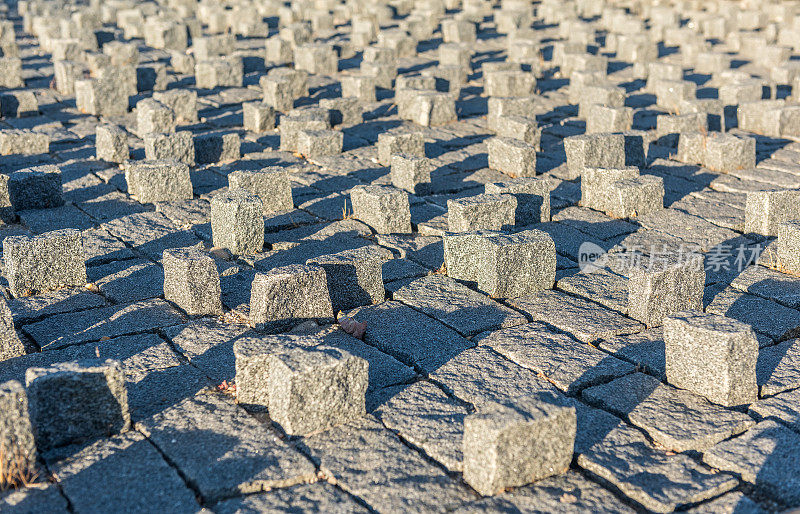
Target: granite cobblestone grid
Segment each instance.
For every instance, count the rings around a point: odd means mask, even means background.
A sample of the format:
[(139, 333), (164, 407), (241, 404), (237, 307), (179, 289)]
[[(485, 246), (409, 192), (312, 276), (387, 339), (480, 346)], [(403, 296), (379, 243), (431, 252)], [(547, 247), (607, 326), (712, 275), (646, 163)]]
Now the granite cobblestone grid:
[[(798, 453), (797, 340), (800, 330), (795, 234), (800, 168), (798, 81), (791, 6), (752, 3), (702, 4), (688, 11), (644, 1), (629, 11), (601, 2), (494, 5), (459, 2), (431, 5), (382, 2), (358, 13), (350, 5), (268, 6), (237, 0), (227, 7), (179, 4), (83, 5), (33, 0), (0, 11), (0, 237), (3, 241), (0, 377), (24, 382), (26, 367), (89, 382), (82, 358), (120, 359), (114, 382), (127, 390), (135, 428), (59, 432), (78, 443), (38, 452), (57, 483), (0, 492), (0, 510), (83, 511), (168, 510), (178, 512), (295, 509), (323, 511), (611, 511), (774, 512), (799, 506), (793, 476)], [(85, 390), (57, 406), (58, 394), (35, 395), (39, 378), (29, 387), (3, 386), (15, 408), (0, 422), (0, 446), (9, 436), (21, 441), (20, 455), (48, 446), (39, 425), (88, 401)], [(530, 406), (546, 392), (574, 411), (576, 430), (547, 431)], [(467, 429), (482, 415), (512, 439)], [(597, 255), (610, 251), (603, 266), (585, 269), (583, 242)], [(533, 450), (559, 446), (559, 465), (542, 464)], [(667, 261), (665, 267), (619, 264), (632, 255)], [(22, 418), (37, 405), (50, 417)], [(40, 250), (20, 253), (22, 239)], [(484, 458), (490, 449), (511, 459)], [(62, 232), (64, 244), (44, 244)], [(700, 260), (669, 259), (702, 253)], [(549, 444), (525, 444), (538, 435)]]

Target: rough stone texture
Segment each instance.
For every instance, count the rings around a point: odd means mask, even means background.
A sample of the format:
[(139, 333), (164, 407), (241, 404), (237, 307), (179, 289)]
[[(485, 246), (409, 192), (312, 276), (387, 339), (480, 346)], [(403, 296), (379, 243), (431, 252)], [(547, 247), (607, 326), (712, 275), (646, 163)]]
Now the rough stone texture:
[(262, 491), (272, 488), (285, 487), (314, 480), (316, 476), (314, 466), (303, 456), (278, 437), (277, 433), (256, 420), (229, 400), (216, 393), (206, 393), (187, 399), (135, 425), (196, 489), (205, 501), (215, 501), (235, 495)]
[(350, 496), (333, 485), (323, 482), (318, 482), (311, 484), (299, 485), (288, 488), (270, 491), (260, 494), (254, 494), (222, 501), (213, 506), (213, 512), (220, 514), (233, 514), (243, 512), (289, 512), (293, 510), (339, 514), (357, 513), (362, 514), (370, 512)]
[(9, 307), (9, 303), (4, 299), (0, 299), (0, 362), (26, 353), (25, 347), (19, 337), (15, 329), (14, 324), (13, 312)]
[(325, 271), (328, 291), (331, 297), (331, 304), (334, 312), (346, 311), (364, 305), (377, 304), (385, 300), (385, 292), (383, 284), (382, 268), (383, 260), (378, 247), (363, 247), (309, 259), (305, 264), (321, 266)]
[(253, 254), (258, 253), (263, 249), (264, 241), (263, 204), (259, 197), (245, 189), (237, 188), (215, 195), (211, 200), (211, 224), (214, 246), (228, 249), (235, 254)]
[(207, 253), (195, 248), (165, 250), (162, 262), (164, 269), (164, 298), (175, 303), (189, 315), (218, 315), (222, 313), (221, 292), (219, 274), (213, 260)]
[(767, 420), (761, 422), (742, 436), (720, 443), (703, 454), (703, 462), (725, 471), (729, 471), (739, 474), (745, 481), (755, 485), (757, 489), (787, 505), (793, 507), (800, 505), (800, 475), (798, 471), (800, 447), (800, 435), (772, 420)]
[(745, 414), (721, 408), (690, 392), (664, 385), (654, 378), (642, 373), (635, 373), (605, 384), (583, 390), (582, 397), (590, 403), (608, 410), (626, 419), (632, 424), (644, 430), (653, 440), (666, 449), (678, 452), (690, 450), (702, 451), (725, 439), (746, 431), (754, 425), (752, 419)]
[(722, 316), (693, 311), (685, 311), (665, 318), (664, 333), (667, 381), (671, 384), (704, 396), (715, 403), (727, 406), (736, 406), (751, 403), (758, 398), (758, 388), (756, 384), (756, 363), (759, 345), (752, 329), (744, 323)]
[(574, 408), (523, 398), (505, 403), (488, 406), (465, 418), (463, 444), (464, 464), (463, 479), (481, 494), (485, 496), (499, 493), (505, 488), (524, 485), (566, 471), (572, 458), (572, 453), (577, 425)]
[(228, 175), (228, 181), (230, 189), (242, 188), (258, 196), (262, 202), (264, 214), (285, 211), (293, 208), (292, 192), (289, 177), (285, 170), (277, 167), (269, 167), (258, 171), (236, 170)]
[(174, 160), (159, 160), (130, 163), (125, 166), (125, 179), (129, 193), (134, 196), (141, 203), (148, 203), (191, 199), (193, 195), (193, 188), (190, 178), (188, 165)]
[(462, 232), (480, 230), (504, 230), (514, 226), (517, 204), (515, 196), (505, 194), (483, 194), (456, 200), (449, 199), (447, 203), (448, 217), (448, 231), (453, 232)]
[(26, 386), (29, 398), (32, 422), (36, 432), (37, 445), (43, 450), (85, 440), (126, 431), (131, 423), (124, 377), (120, 361), (97, 359), (58, 364), (47, 368), (29, 368), (26, 373)]
[(368, 225), (379, 234), (406, 233), (411, 233), (411, 216), (408, 197), (407, 193), (398, 189), (385, 186), (358, 186), (350, 191), (350, 196), (353, 216)]
[(34, 440), (34, 433), (29, 414), (28, 400), (25, 390), (20, 382), (12, 380), (0, 384), (0, 451), (3, 455), (3, 460), (0, 466), (0, 486), (4, 489), (16, 484), (10, 483), (18, 476), (28, 476), (36, 473), (37, 459), (36, 444)]
[(319, 320), (332, 318), (333, 314), (325, 270), (318, 266), (291, 265), (273, 269), (265, 273), (257, 273), (252, 283), (250, 306), (251, 317), (257, 328), (269, 331), (289, 329), (308, 320)]
[(762, 191), (747, 192), (747, 200), (745, 208), (745, 223), (744, 232), (759, 234), (766, 236), (777, 236), (779, 225), (784, 222), (800, 218), (800, 191), (794, 190), (766, 190)]
[(11, 294), (18, 297), (70, 286), (80, 286), (86, 284), (87, 279), (80, 231), (72, 229), (64, 229), (37, 236), (12, 236), (3, 239), (4, 274), (8, 282)]
[(339, 424), (350, 422), (366, 414), (365, 407), (365, 394), (368, 383), (368, 362), (343, 350), (318, 346), (314, 349), (290, 348), (271, 356), (268, 363), (270, 390), (269, 402), (270, 416), (289, 435), (300, 435), (327, 429)]
[(514, 196), (517, 201), (515, 213), (515, 226), (525, 226), (537, 223), (550, 221), (550, 210), (551, 200), (550, 196), (551, 186), (547, 180), (528, 177), (486, 184), (485, 189), (486, 194), (506, 194)]

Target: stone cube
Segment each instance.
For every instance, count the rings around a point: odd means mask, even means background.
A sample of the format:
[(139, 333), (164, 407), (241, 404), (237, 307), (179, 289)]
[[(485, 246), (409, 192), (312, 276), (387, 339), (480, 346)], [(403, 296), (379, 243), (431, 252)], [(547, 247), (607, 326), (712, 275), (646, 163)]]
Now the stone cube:
[(371, 185), (369, 186), (355, 186), (350, 193), (351, 203), (354, 217), (368, 225), (378, 234), (411, 233), (411, 217), (408, 193), (392, 187), (386, 186)]
[(343, 75), (341, 79), (342, 97), (351, 97), (358, 98), (361, 102), (370, 103), (376, 101), (376, 81), (373, 76), (359, 75)]
[(101, 160), (114, 163), (121, 163), (129, 160), (129, 152), (127, 132), (121, 126), (110, 124), (97, 125), (95, 147), (96, 145), (96, 157)]
[(294, 55), (295, 65), (297, 69), (306, 71), (311, 74), (332, 76), (336, 75), (338, 68), (338, 57), (332, 44), (324, 43), (308, 43), (297, 47), (294, 51)]
[(624, 88), (619, 87), (606, 84), (599, 84), (595, 85), (586, 85), (582, 91), (579, 102), (579, 118), (589, 119), (590, 115), (590, 109), (596, 105), (604, 105), (611, 108), (619, 108), (624, 106), (625, 98), (625, 92)]
[(229, 133), (212, 133), (200, 135), (194, 138), (195, 156), (195, 162), (198, 164), (206, 164), (235, 161), (241, 157), (241, 143), (239, 135), (233, 131)]
[(195, 73), (196, 87), (206, 89), (213, 89), (219, 87), (242, 87), (243, 83), (244, 69), (241, 57), (233, 55), (229, 56), (198, 61), (195, 66)]
[(233, 53), (235, 48), (235, 38), (233, 34), (228, 33), (197, 37), (192, 39), (192, 46), (193, 52), (198, 60), (206, 60), (214, 57), (225, 56)]
[(702, 309), (705, 280), (706, 276), (702, 256), (690, 253), (673, 255), (652, 255), (647, 259), (637, 262), (624, 272), (628, 275), (628, 315), (650, 327), (661, 326), (666, 316), (683, 310)]
[(86, 268), (84, 258), (81, 231), (74, 229), (63, 229), (36, 236), (19, 235), (6, 237), (3, 242), (4, 275), (8, 281), (10, 293), (16, 297), (27, 296), (65, 287), (85, 285), (87, 281)]
[(470, 21), (455, 19), (446, 19), (441, 21), (441, 29), (444, 43), (475, 43), (477, 38), (476, 33), (476, 25)]
[(745, 208), (745, 221), (744, 232), (766, 236), (777, 236), (779, 224), (792, 220), (800, 219), (800, 190), (769, 189), (771, 190), (753, 191), (747, 193)]
[(330, 128), (328, 111), (318, 108), (311, 108), (293, 111), (282, 117), (279, 124), (280, 134), (280, 149), (284, 151), (298, 152), (298, 135), (300, 130), (324, 130)]
[(45, 165), (16, 171), (8, 174), (7, 185), (10, 204), (15, 211), (31, 209), (44, 209), (58, 207), (64, 205), (61, 170), (53, 165)]
[(536, 175), (536, 151), (535, 147), (520, 140), (502, 137), (495, 137), (487, 140), (488, 154), (488, 163), (490, 168), (497, 170), (513, 178), (524, 177), (532, 177)]
[(30, 155), (45, 154), (49, 153), (50, 138), (47, 134), (21, 129), (8, 129), (4, 130), (0, 130), (0, 155), (12, 155), (16, 154), (23, 155)]
[(112, 65), (138, 65), (140, 56), (138, 48), (136, 43), (120, 41), (111, 41), (104, 44), (102, 48), (103, 53), (109, 56)]
[(404, 133), (398, 133), (386, 132), (378, 135), (378, 158), (380, 163), (386, 166), (391, 165), (393, 154), (401, 154), (412, 157), (425, 157), (425, 147), (423, 138), (421, 133), (416, 132)]
[(446, 93), (430, 92), (419, 92), (413, 98), (410, 110), (409, 120), (426, 127), (437, 126), (451, 123), (457, 120), (455, 105), (455, 99), (450, 95)]
[(242, 188), (258, 196), (262, 202), (264, 214), (287, 211), (294, 207), (289, 176), (285, 168), (277, 167), (268, 167), (261, 170), (236, 170), (228, 175), (228, 184), (231, 189)]
[(26, 384), (30, 409), (38, 447), (43, 450), (92, 439), (105, 437), (128, 430), (131, 422), (124, 373), (121, 362), (114, 360), (87, 359), (73, 362), (58, 363), (46, 368), (28, 368), (26, 372)]
[(501, 403), (491, 403), (484, 408), (464, 418), (463, 453), (464, 480), (480, 494), (486, 496), (497, 494), (508, 488), (525, 485), (566, 471), (572, 459), (577, 427), (576, 408), (543, 401), (533, 397), (521, 397)]
[(678, 135), (677, 152), (676, 159), (681, 162), (691, 164), (704, 165), (706, 158), (706, 142), (709, 136), (705, 133), (699, 132), (684, 132)]
[(193, 188), (190, 178), (189, 167), (185, 164), (175, 160), (144, 160), (146, 161), (129, 162), (125, 167), (125, 177), (129, 193), (136, 198), (142, 204), (150, 203), (193, 199)]
[(293, 47), (291, 43), (278, 36), (274, 36), (266, 39), (266, 61), (276, 64), (281, 64), (290, 63), (294, 60), (293, 53)]
[(76, 106), (80, 112), (97, 116), (122, 116), (127, 113), (129, 102), (129, 94), (124, 88), (110, 80), (89, 79), (76, 80), (74, 86), (75, 90)]
[(83, 63), (74, 61), (61, 60), (53, 62), (55, 87), (56, 91), (63, 95), (75, 96), (75, 81), (85, 78), (85, 73), (88, 71)]
[(779, 268), (783, 271), (794, 274), (800, 274), (800, 219), (793, 219), (779, 224), (777, 233), (778, 237), (776, 247)]
[(271, 77), (265, 76), (261, 78), (259, 83), (263, 93), (263, 102), (276, 110), (284, 112), (292, 110), (296, 97), (293, 90), (293, 85), (289, 79), (284, 77)]
[(508, 97), (529, 97), (534, 94), (536, 87), (536, 81), (535, 77), (532, 73), (515, 70), (498, 70), (484, 73), (484, 92), (487, 96)]
[(164, 271), (164, 295), (165, 299), (174, 303), (189, 315), (222, 315), (221, 290), (219, 273), (214, 261), (209, 254), (196, 247), (168, 249), (163, 252), (162, 264)]
[(151, 21), (144, 24), (144, 37), (146, 45), (156, 49), (167, 50), (185, 50), (188, 46), (188, 33), (186, 24), (173, 21)]
[(738, 137), (731, 134), (712, 133), (706, 138), (705, 166), (713, 171), (724, 172), (754, 168), (756, 163), (756, 139), (747, 137)]
[(515, 115), (499, 115), (495, 121), (496, 125), (495, 132), (500, 137), (516, 139), (524, 142), (532, 146), (538, 150), (540, 147), (541, 135), (541, 131), (535, 119), (523, 116)]
[(737, 407), (755, 402), (758, 398), (758, 388), (756, 376), (756, 367), (759, 351), (759, 345), (752, 327), (734, 319), (697, 310), (686, 310), (664, 318), (664, 337), (667, 381), (674, 386), (699, 394), (718, 404), (729, 407)]
[(136, 104), (137, 124), (137, 131), (140, 137), (150, 133), (171, 133), (175, 132), (176, 123), (174, 111), (167, 106), (156, 100), (150, 99), (144, 99)]
[(619, 218), (628, 218), (645, 215), (662, 210), (664, 206), (664, 196), (665, 192), (663, 178), (651, 175), (643, 175), (636, 177), (612, 182), (607, 197), (608, 201), (605, 213), (612, 217)]
[(0, 57), (0, 87), (12, 89), (13, 88), (22, 88), (26, 86), (22, 77), (22, 62), (20, 58), (7, 56), (5, 57)]
[(547, 233), (537, 230), (527, 230), (512, 234), (506, 234), (490, 231), (484, 231), (460, 233), (446, 233), (444, 237), (445, 261), (448, 276), (473, 283), (477, 289), (494, 298), (516, 298), (528, 295), (540, 290), (552, 288), (555, 280), (556, 266), (556, 256), (555, 245), (552, 239)]
[(196, 61), (193, 55), (188, 54), (176, 51), (170, 51), (170, 64), (173, 70), (177, 74), (188, 75), (192, 75), (195, 69)]
[(657, 117), (657, 123), (656, 134), (659, 139), (659, 143), (665, 146), (674, 147), (678, 145), (679, 136), (685, 133), (697, 133), (708, 132), (707, 115), (704, 113), (688, 113), (690, 114), (672, 115), (665, 115)]
[(211, 223), (213, 242), (214, 246), (228, 249), (233, 253), (238, 255), (255, 254), (262, 251), (264, 244), (264, 233), (263, 204), (259, 197), (243, 188), (236, 188), (220, 192), (214, 195), (211, 200)]
[(321, 266), (325, 271), (333, 311), (336, 313), (350, 310), (360, 306), (382, 303), (385, 299), (385, 292), (383, 282), (382, 267), (384, 259), (376, 247), (362, 247), (309, 259), (305, 264)]
[(487, 124), (488, 128), (497, 132), (500, 128), (503, 116), (522, 116), (534, 119), (537, 113), (537, 105), (534, 97), (492, 97), (488, 99), (488, 107)]
[(330, 119), (330, 125), (348, 127), (357, 125), (363, 122), (363, 113), (362, 102), (356, 98), (333, 98), (331, 99), (321, 99), (319, 103), (320, 108), (328, 110)]
[(145, 158), (148, 160), (176, 160), (188, 166), (195, 166), (195, 151), (194, 142), (191, 132), (187, 131), (180, 131), (173, 133), (149, 133), (144, 135), (143, 139), (145, 150)]
[(365, 415), (365, 395), (368, 385), (368, 361), (343, 350), (322, 346), (308, 349), (297, 346), (272, 355), (269, 360), (270, 391), (269, 400), (269, 415), (288, 435), (303, 435), (330, 428), (336, 425), (353, 421)]
[(623, 166), (618, 168), (600, 168), (590, 167), (584, 168), (581, 174), (581, 206), (604, 212), (613, 210), (614, 207), (619, 205), (616, 201), (616, 195), (612, 194), (611, 184), (621, 180), (638, 178), (639, 174), (639, 170), (635, 167), (627, 167)]
[(536, 223), (550, 222), (550, 198), (551, 186), (547, 180), (529, 177), (523, 177), (502, 182), (485, 184), (485, 193), (494, 195), (501, 194), (513, 196), (516, 200), (516, 206), (513, 223), (517, 226), (525, 226)]
[(243, 108), (243, 125), (245, 130), (254, 132), (261, 133), (275, 129), (276, 125), (276, 113), (274, 108), (270, 105), (264, 102), (246, 102), (242, 104)]
[(586, 118), (586, 134), (594, 134), (614, 132), (624, 132), (630, 130), (632, 126), (634, 112), (632, 108), (623, 106), (619, 107), (612, 107), (599, 104), (595, 104), (590, 107)]
[(250, 316), (257, 329), (265, 331), (285, 331), (309, 320), (320, 321), (333, 321), (333, 314), (330, 296), (327, 285), (326, 273), (321, 267), (308, 265), (290, 265), (272, 269), (265, 273), (257, 273), (251, 286)]
[(153, 93), (153, 99), (170, 108), (174, 114), (176, 123), (196, 123), (198, 120), (197, 95), (196, 91), (185, 89), (173, 89), (166, 91), (158, 91)]
[(517, 206), (517, 202), (515, 196), (504, 194), (483, 194), (457, 199), (448, 199), (447, 203), (448, 219), (448, 231), (453, 232), (466, 232), (480, 230), (507, 230), (514, 226)]
[(11, 91), (0, 94), (0, 114), (4, 117), (11, 118), (35, 116), (39, 115), (39, 108), (38, 101), (32, 91)]
[(37, 453), (32, 424), (30, 420), (27, 394), (21, 383), (15, 380), (0, 383), (0, 453), (3, 457), (0, 467), (0, 488), (4, 489), (20, 485), (14, 482), (17, 476), (30, 476), (35, 474), (37, 463)]
[(431, 173), (434, 167), (430, 160), (424, 157), (419, 157), (403, 154), (394, 154), (391, 158), (391, 171), (390, 171), (392, 183), (395, 187), (416, 195), (425, 196), (431, 194)]
[(157, 63), (149, 63), (136, 67), (135, 72), (136, 88), (137, 92), (149, 92), (147, 91), (159, 92), (164, 91), (167, 87), (168, 83), (167, 66), (165, 63), (155, 62)]
[(696, 98), (697, 85), (694, 82), (681, 80), (665, 80), (658, 80), (653, 83), (654, 89), (658, 105), (672, 112), (676, 112), (682, 101)]
[(623, 134), (592, 134), (586, 135), (569, 136), (564, 139), (567, 166), (572, 173), (580, 173), (586, 168), (621, 168), (626, 165), (625, 138)]
[(13, 316), (6, 300), (3, 297), (0, 301), (0, 362), (26, 354), (26, 349), (15, 329)]
[(297, 152), (310, 159), (341, 154), (343, 145), (343, 134), (339, 131), (326, 129), (320, 130), (299, 130), (297, 133)]

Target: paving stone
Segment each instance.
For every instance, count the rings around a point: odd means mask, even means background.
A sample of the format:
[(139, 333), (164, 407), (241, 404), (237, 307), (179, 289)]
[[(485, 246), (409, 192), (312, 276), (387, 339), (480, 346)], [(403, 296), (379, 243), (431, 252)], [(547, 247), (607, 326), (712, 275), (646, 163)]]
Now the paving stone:
[(3, 452), (3, 476), (0, 482), (5, 490), (21, 484), (14, 483), (24, 477), (37, 475), (37, 448), (34, 439), (34, 431), (29, 412), (29, 405), (26, 390), (19, 381), (10, 380), (0, 384), (0, 404), (3, 408), (0, 420), (0, 446)]
[[(451, 477), (406, 446), (394, 435), (371, 418), (366, 418), (358, 422), (347, 425), (306, 438), (304, 442), (314, 460), (325, 473), (337, 477), (338, 486), (363, 500), (374, 509), (394, 511), (421, 510), (443, 512), (475, 497), (467, 487)], [(411, 475), (415, 480), (407, 480)]]
[(448, 221), (448, 230), (452, 232), (462, 232), (480, 230), (506, 230), (514, 226), (517, 207), (516, 197), (506, 194), (482, 194), (469, 197), (447, 201)]
[(76, 313), (59, 314), (26, 326), (25, 330), (42, 349), (52, 349), (99, 340), (105, 337), (112, 337), (159, 329), (167, 326), (180, 324), (184, 321), (182, 315), (162, 299), (153, 299), (129, 304), (89, 309)]
[(523, 324), (526, 320), (524, 316), (475, 292), (447, 277), (440, 275), (431, 275), (413, 281), (393, 293), (393, 299), (404, 303), (440, 321), (465, 336), (471, 336), (486, 330)]
[(243, 324), (225, 323), (213, 318), (202, 318), (186, 324), (182, 324), (164, 329), (164, 333), (173, 345), (190, 363), (212, 379), (217, 384), (221, 384), (224, 380), (229, 382), (235, 378), (235, 363), (232, 349), (235, 341), (249, 334), (249, 327)]
[(725, 473), (714, 473), (685, 455), (670, 455), (654, 449), (640, 432), (626, 425), (614, 429), (602, 440), (578, 457), (579, 466), (609, 482), (622, 494), (649, 510), (657, 512), (671, 512), (679, 506), (712, 498), (737, 486), (738, 482), (734, 477)]
[(213, 506), (213, 512), (220, 514), (232, 514), (240, 512), (289, 512), (296, 510), (326, 512), (335, 514), (358, 513), (365, 513), (369, 511), (349, 495), (333, 485), (322, 482), (311, 484), (305, 484), (283, 489), (279, 489), (260, 494), (254, 494), (221, 501)]
[(799, 463), (798, 456), (800, 449), (800, 435), (770, 419), (761, 422), (742, 436), (720, 443), (703, 454), (703, 461), (714, 467), (739, 474), (743, 480), (754, 485), (760, 491), (788, 506), (800, 506), (800, 488), (797, 483), (800, 476), (796, 469)]
[(760, 514), (768, 511), (763, 509), (755, 502), (740, 492), (730, 492), (716, 499), (702, 504), (687, 511), (692, 513), (705, 512), (738, 512), (752, 514)]
[(773, 346), (769, 346), (759, 350), (756, 368), (757, 380), (760, 387), (760, 397), (771, 396), (784, 391), (800, 387), (800, 375), (797, 364), (800, 357), (800, 345), (797, 339), (792, 339)]
[(86, 267), (84, 263), (80, 231), (72, 229), (66, 229), (47, 233), (39, 236), (13, 236), (3, 239), (4, 274), (9, 283), (9, 289), (14, 296), (24, 296), (68, 286), (80, 286), (86, 284)]
[(599, 348), (610, 353), (616, 357), (635, 364), (641, 370), (662, 379), (666, 378), (665, 347), (663, 336), (663, 329), (659, 327), (632, 334), (606, 338), (596, 344)]
[(574, 394), (586, 387), (628, 374), (634, 371), (634, 366), (610, 356), (585, 343), (577, 341), (566, 335), (554, 333), (541, 323), (530, 323), (516, 327), (508, 328), (477, 336), (473, 341), (482, 346), (488, 346), (513, 362), (543, 375), (558, 388), (568, 394)]
[(731, 281), (731, 287), (741, 291), (775, 301), (785, 306), (792, 308), (800, 307), (800, 280), (786, 274), (761, 266), (748, 266)]
[(195, 248), (173, 249), (165, 251), (162, 263), (164, 267), (164, 280), (163, 287), (165, 299), (173, 302), (188, 314), (193, 315), (218, 315), (222, 313), (221, 292), (219, 277), (219, 273), (213, 260), (207, 253)]
[(171, 248), (190, 247), (201, 241), (189, 231), (181, 229), (168, 219), (162, 212), (145, 212), (119, 217), (107, 222), (102, 226), (109, 232), (120, 239), (130, 247), (155, 261), (159, 261), (165, 249)]
[[(152, 262), (141, 259), (132, 259), (124, 261), (113, 262), (99, 266), (93, 266), (86, 268), (89, 281), (99, 288), (100, 292), (115, 303), (129, 303), (164, 296), (164, 274), (162, 268)], [(92, 307), (97, 305), (86, 305), (82, 308)]]
[(325, 271), (328, 292), (331, 296), (331, 304), (334, 312), (349, 310), (362, 305), (376, 304), (385, 300), (382, 272), (382, 260), (379, 248), (374, 246), (350, 250), (309, 259), (306, 264), (321, 266)]
[(767, 419), (779, 421), (796, 432), (800, 432), (800, 411), (796, 400), (800, 399), (800, 390), (794, 389), (777, 395), (751, 404), (748, 413), (760, 421)]
[(67, 510), (67, 502), (60, 492), (58, 486), (54, 484), (50, 484), (43, 486), (36, 483), (33, 487), (16, 490), (0, 496), (0, 507), (6, 512), (16, 514), (20, 514), (38, 512), (55, 512)]
[(423, 449), (426, 454), (452, 471), (462, 471), (462, 453), (463, 423), (468, 410), (458, 402), (450, 398), (439, 388), (427, 381), (419, 381), (409, 385), (392, 387), (393, 394), (384, 403), (377, 407), (373, 413), (387, 428), (397, 432), (400, 437)]
[(136, 431), (99, 441), (66, 458), (50, 464), (50, 469), (58, 478), (58, 484), (76, 511), (108, 511), (120, 509), (133, 512), (143, 512), (153, 508), (161, 508), (176, 512), (195, 512), (198, 508), (193, 491), (185, 484), (176, 470), (165, 461), (154, 446)]
[[(751, 326), (755, 331), (778, 341), (788, 339), (797, 335), (800, 328), (800, 315), (795, 311), (774, 302), (746, 293), (742, 293), (729, 287), (716, 294), (706, 308), (707, 312), (721, 315), (738, 320)], [(770, 312), (769, 317), (764, 317), (763, 312)]]
[(252, 283), (250, 304), (252, 321), (259, 330), (272, 331), (280, 331), (288, 329), (308, 320), (322, 320), (334, 318), (324, 269), (314, 265), (290, 265), (273, 269), (265, 273), (257, 273)]
[(0, 335), (0, 361), (26, 354), (25, 347), (15, 329), (14, 322), (13, 312), (8, 303), (4, 298), (0, 300), (0, 329), (2, 332)]
[(553, 326), (560, 330), (571, 334), (581, 341), (590, 343), (598, 339), (621, 335), (636, 333), (644, 329), (643, 325), (618, 313), (600, 305), (562, 292), (554, 291), (542, 291), (533, 295), (512, 300), (511, 305), (523, 312), (534, 321), (540, 321)]
[(641, 373), (634, 373), (602, 385), (591, 387), (583, 391), (582, 396), (588, 402), (622, 417), (643, 430), (656, 442), (666, 449), (678, 452), (690, 450), (702, 451), (729, 437), (745, 432), (755, 424), (749, 416), (714, 405), (698, 395), (662, 384), (657, 379)]
[(276, 487), (286, 487), (314, 480), (316, 476), (314, 466), (304, 457), (281, 440), (277, 433), (261, 424), (227, 399), (214, 392), (189, 398), (135, 425), (196, 489), (205, 501), (215, 501), (237, 494), (253, 493)]

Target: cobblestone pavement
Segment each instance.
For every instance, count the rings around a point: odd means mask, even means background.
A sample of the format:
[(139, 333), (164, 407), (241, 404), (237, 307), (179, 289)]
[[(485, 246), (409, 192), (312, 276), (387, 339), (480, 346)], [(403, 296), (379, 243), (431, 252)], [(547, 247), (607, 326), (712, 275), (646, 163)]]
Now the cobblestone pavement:
[(633, 512), (777, 512), (800, 507), (800, 262), (800, 3), (795, 1), (505, 0), (137, 1), (18, 0), (0, 5), (0, 236), (3, 246), (0, 352), (0, 487), (0, 512)]

